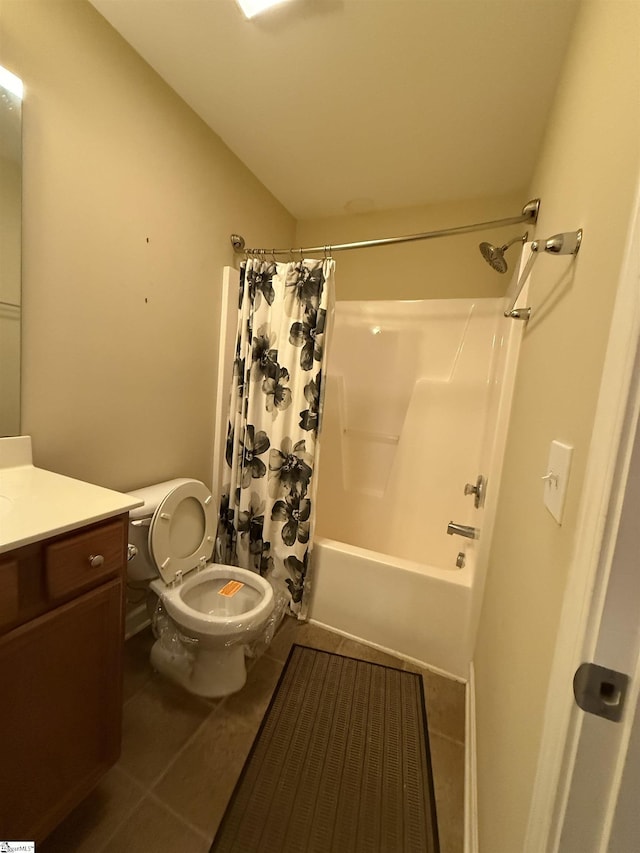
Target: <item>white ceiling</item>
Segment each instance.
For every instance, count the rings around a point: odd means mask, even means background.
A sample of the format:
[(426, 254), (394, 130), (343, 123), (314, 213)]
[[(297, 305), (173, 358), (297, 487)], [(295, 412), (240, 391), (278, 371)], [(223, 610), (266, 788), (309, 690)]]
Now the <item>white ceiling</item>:
[(251, 21), (245, 21), (234, 0), (90, 0), (100, 13), (204, 120), (297, 219), (370, 209), (379, 210), (506, 193), (526, 187), (531, 176), (578, 4), (570, 0), (292, 0)]

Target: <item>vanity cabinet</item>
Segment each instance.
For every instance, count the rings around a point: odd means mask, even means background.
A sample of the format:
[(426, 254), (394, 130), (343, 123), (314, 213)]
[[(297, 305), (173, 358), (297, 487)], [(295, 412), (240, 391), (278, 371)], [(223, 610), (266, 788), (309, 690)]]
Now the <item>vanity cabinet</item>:
[(41, 841), (89, 792), (119, 757), (121, 736), (123, 612), (128, 517), (126, 513), (86, 527), (0, 554), (0, 838)]

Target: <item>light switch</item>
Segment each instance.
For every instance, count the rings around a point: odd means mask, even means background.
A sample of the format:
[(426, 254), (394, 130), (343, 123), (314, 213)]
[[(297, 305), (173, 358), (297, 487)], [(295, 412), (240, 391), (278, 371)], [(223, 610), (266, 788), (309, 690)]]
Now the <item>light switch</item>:
[(573, 447), (555, 440), (551, 442), (547, 471), (542, 478), (544, 482), (544, 504), (557, 522), (561, 524), (563, 510), (569, 475)]

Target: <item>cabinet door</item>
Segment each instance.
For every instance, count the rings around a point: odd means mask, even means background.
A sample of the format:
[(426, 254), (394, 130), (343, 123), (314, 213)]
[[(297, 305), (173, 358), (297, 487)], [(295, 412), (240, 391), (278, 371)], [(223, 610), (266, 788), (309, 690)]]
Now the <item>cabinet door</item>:
[(0, 637), (0, 756), (0, 826), (3, 838), (40, 841), (84, 797), (119, 756), (121, 732), (122, 664), (122, 585), (118, 578)]

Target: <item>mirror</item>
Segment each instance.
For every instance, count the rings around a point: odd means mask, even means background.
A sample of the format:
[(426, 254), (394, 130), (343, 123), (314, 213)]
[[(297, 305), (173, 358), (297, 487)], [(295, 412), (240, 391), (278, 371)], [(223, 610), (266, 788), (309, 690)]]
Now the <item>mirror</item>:
[(22, 182), (21, 127), (22, 83), (17, 77), (0, 66), (0, 436), (11, 436), (20, 434), (20, 375), (21, 325), (21, 186)]

